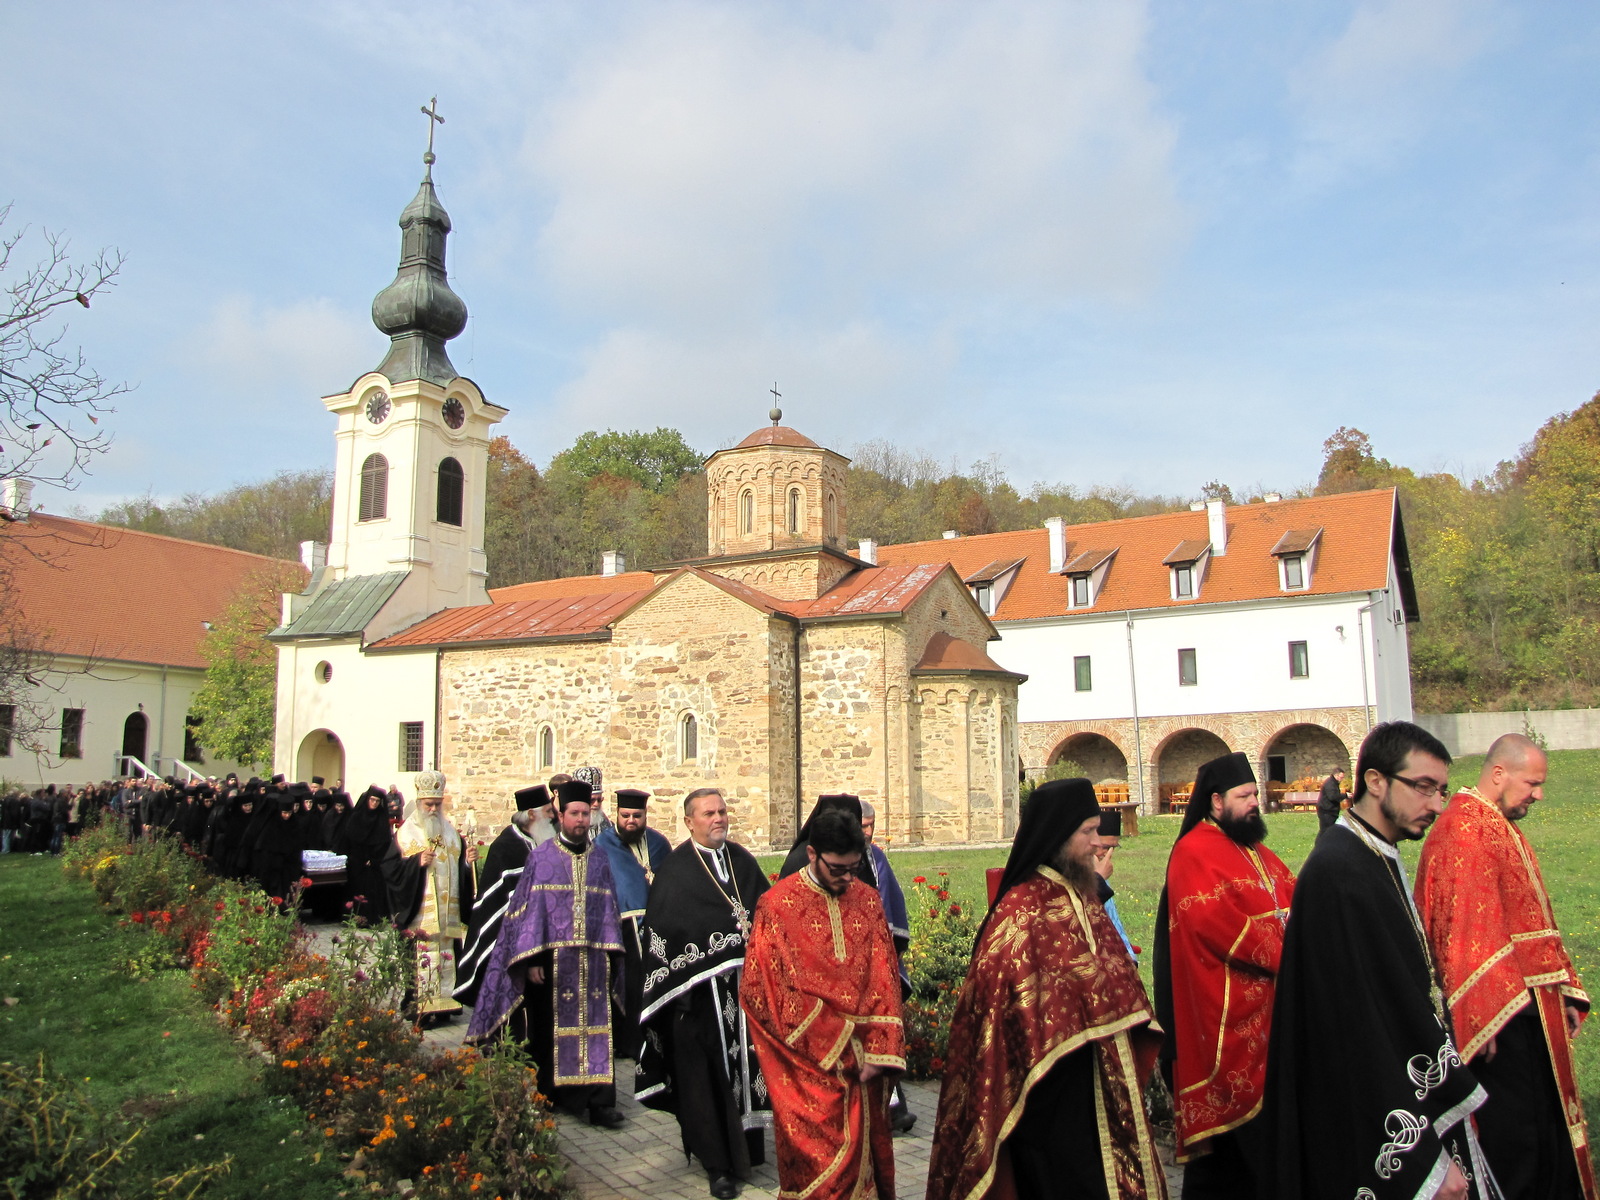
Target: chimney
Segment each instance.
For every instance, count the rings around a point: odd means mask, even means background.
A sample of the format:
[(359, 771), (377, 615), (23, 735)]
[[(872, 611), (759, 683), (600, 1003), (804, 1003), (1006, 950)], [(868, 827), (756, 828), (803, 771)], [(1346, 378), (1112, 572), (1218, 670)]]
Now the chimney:
[(620, 551), (604, 551), (602, 555), (602, 576), (613, 576), (626, 572), (626, 562), (625, 555)]
[(326, 566), (327, 560), (328, 545), (317, 541), (302, 541), (300, 545), (300, 558), (302, 563), (308, 571), (314, 573)]
[(10, 520), (17, 521), (26, 521), (32, 509), (32, 494), (35, 482), (25, 478), (13, 477), (0, 481), (0, 509), (4, 510)]
[(1057, 575), (1065, 568), (1066, 560), (1065, 521), (1063, 517), (1052, 517), (1043, 522), (1048, 533), (1049, 555), (1049, 572)]
[(959, 537), (958, 531), (954, 530), (947, 530), (943, 532), (942, 537), (946, 540), (951, 540)]
[(1212, 555), (1219, 557), (1226, 554), (1227, 544), (1226, 509), (1223, 500), (1209, 500), (1205, 505), (1208, 518), (1208, 533)]
[(1263, 501), (1267, 503), (1274, 503), (1281, 502), (1282, 498), (1281, 494), (1273, 492), (1268, 492), (1263, 497)]
[(877, 542), (872, 539), (858, 539), (858, 557), (864, 562), (873, 566), (877, 566)]
[(1189, 507), (1191, 512), (1197, 512), (1204, 511), (1206, 507), (1206, 501), (1192, 501)]

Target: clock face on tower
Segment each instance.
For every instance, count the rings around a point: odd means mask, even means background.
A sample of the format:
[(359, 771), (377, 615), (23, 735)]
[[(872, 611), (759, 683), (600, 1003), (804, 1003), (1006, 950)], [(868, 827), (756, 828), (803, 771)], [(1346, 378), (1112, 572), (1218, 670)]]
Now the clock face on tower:
[(442, 411), (443, 418), (448, 427), (454, 430), (462, 428), (465, 418), (465, 410), (460, 400), (452, 397), (445, 402)]
[(391, 403), (385, 392), (377, 391), (370, 396), (365, 407), (365, 411), (368, 421), (375, 425), (381, 424), (390, 413)]

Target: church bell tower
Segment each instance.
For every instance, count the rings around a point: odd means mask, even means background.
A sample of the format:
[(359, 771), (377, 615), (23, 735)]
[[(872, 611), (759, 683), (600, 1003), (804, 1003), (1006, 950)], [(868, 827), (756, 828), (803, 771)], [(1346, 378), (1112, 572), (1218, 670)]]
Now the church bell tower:
[(487, 450), (492, 427), (509, 411), (486, 400), (476, 384), (456, 373), (445, 346), (465, 329), (467, 305), (449, 286), (445, 262), (450, 220), (433, 187), (432, 129), (438, 115), (426, 108), (431, 135), (420, 190), (400, 215), (401, 253), (396, 278), (376, 296), (372, 306), (373, 323), (390, 338), (389, 351), (376, 369), (359, 377), (348, 391), (322, 399), (337, 421), (331, 541), (327, 558), (328, 582), (405, 572), (405, 608), (421, 617), (445, 608), (488, 603), (484, 536)]

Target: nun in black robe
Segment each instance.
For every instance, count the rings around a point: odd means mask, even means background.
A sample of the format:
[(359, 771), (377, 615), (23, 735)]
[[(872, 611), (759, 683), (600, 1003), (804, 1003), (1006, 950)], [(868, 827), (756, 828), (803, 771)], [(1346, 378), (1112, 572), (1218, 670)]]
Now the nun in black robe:
[(390, 915), (390, 903), (381, 865), (394, 839), (389, 819), (387, 795), (375, 785), (365, 790), (357, 800), (354, 807), (341, 823), (334, 851), (346, 857), (346, 885), (353, 915), (374, 922)]
[(267, 895), (285, 904), (291, 891), (302, 875), (302, 866), (300, 840), (294, 824), (295, 802), (290, 797), (278, 802), (277, 813), (263, 828), (256, 846), (253, 867), (257, 883)]

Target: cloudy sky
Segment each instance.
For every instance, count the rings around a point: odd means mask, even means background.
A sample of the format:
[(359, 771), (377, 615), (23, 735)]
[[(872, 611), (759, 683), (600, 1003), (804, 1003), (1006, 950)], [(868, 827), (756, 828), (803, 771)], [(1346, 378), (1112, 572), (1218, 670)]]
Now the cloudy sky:
[(1600, 124), (1594, 120), (1600, 7), (1576, 0), (1521, 5), (1480, 0), (1178, 0), (1032, 3), (472, 2), (164, 3), (13, 1), (0, 10), (0, 202), (12, 201), (11, 225), (66, 231), (80, 254), (113, 245), (128, 256), (118, 290), (72, 318), (71, 331), (103, 374), (138, 385), (111, 420), (116, 443), (77, 493), (45, 496), (54, 511), (140, 493), (209, 489), (331, 461), (331, 421), (318, 401), (379, 363), (385, 347), (367, 312), (398, 260), (397, 214), (416, 190), (430, 95), (445, 116), (434, 177), (453, 220), (450, 277), (473, 315), (452, 360), (511, 413), (501, 430), (541, 464), (584, 429), (677, 426), (702, 451), (729, 444), (763, 422), (776, 380), (789, 423), (837, 449), (882, 437), (962, 465), (996, 454), (1012, 479), (1193, 493), (1206, 479), (1290, 489), (1314, 478), (1324, 437), (1342, 423), (1366, 429), (1381, 455), (1421, 468), (1481, 472), (1600, 387)]

